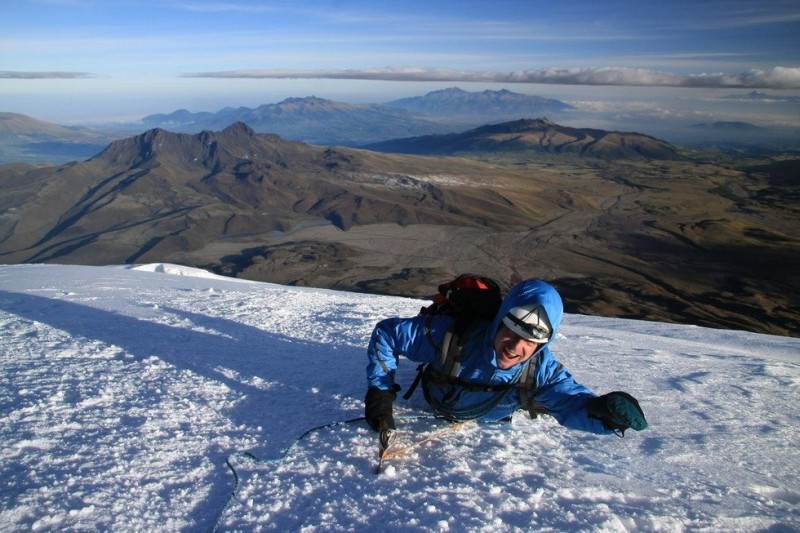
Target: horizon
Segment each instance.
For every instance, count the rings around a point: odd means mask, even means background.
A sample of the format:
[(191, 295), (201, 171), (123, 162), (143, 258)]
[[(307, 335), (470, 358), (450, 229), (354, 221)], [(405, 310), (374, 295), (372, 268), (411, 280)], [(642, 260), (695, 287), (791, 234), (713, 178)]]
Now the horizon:
[[(7, 6), (0, 27), (0, 111), (20, 113), (42, 120), (68, 125), (130, 121), (183, 108), (195, 112), (264, 105), (295, 97), (313, 96), (353, 104), (381, 103), (455, 86), (470, 92), (506, 89), (522, 94), (556, 98), (576, 107), (599, 126), (620, 122), (743, 121), (765, 126), (800, 127), (800, 12), (797, 3), (774, 1), (753, 6), (748, 2), (631, 3), (620, 1), (595, 5), (572, 0), (553, 6), (523, 2), (503, 2), (489, 6), (481, 2), (410, 3), (398, 8), (388, 2), (319, 2), (310, 7), (287, 2), (265, 4), (252, 0), (224, 3), (198, 1), (120, 2), (36, 0)], [(754, 91), (767, 95), (761, 100), (729, 99)]]

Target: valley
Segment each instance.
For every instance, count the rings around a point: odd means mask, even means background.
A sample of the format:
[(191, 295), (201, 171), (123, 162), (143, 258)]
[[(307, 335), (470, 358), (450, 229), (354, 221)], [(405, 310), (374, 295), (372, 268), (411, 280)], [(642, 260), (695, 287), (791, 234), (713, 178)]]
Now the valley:
[(255, 132), (242, 123), (217, 132), (178, 134), (157, 130), (116, 142), (88, 161), (48, 167), (19, 164), (0, 166), (0, 262), (103, 264), (170, 262), (199, 267), (230, 276), (286, 284), (418, 297), (428, 297), (439, 283), (464, 271), (490, 275), (506, 286), (531, 276), (548, 279), (562, 292), (568, 312), (663, 321), (795, 336), (800, 334), (800, 288), (795, 276), (800, 260), (797, 160), (721, 160), (679, 150), (670, 158), (605, 158), (533, 150), (474, 152), (468, 157), (388, 154), (352, 148), (313, 146)]

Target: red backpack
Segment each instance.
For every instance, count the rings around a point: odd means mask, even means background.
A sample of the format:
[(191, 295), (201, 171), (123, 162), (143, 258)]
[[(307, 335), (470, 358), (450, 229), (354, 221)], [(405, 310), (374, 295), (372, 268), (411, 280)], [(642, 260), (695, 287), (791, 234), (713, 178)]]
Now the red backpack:
[(439, 285), (437, 294), (432, 297), (433, 303), (420, 311), (420, 315), (451, 315), (456, 316), (457, 320), (468, 321), (476, 319), (493, 320), (500, 307), (502, 300), (501, 290), (497, 282), (488, 277), (470, 274), (462, 274), (453, 280)]
[[(446, 315), (455, 317), (455, 322), (445, 335), (440, 349), (441, 359), (440, 375), (455, 378), (461, 362), (461, 348), (464, 336), (476, 320), (493, 321), (499, 309), (503, 298), (500, 287), (497, 282), (488, 277), (470, 274), (462, 274), (451, 281), (439, 285), (437, 294), (432, 297), (433, 303), (421, 309), (419, 314), (425, 316)], [(418, 385), (426, 369), (424, 364), (419, 366), (417, 376), (404, 396), (407, 401)], [(425, 324), (426, 335), (431, 344), (436, 345), (430, 330), (430, 317)]]

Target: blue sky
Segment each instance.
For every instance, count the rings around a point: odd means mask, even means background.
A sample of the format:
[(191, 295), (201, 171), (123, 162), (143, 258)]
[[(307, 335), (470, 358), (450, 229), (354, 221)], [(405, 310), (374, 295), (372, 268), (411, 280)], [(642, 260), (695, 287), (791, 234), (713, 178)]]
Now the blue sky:
[(0, 20), (0, 111), (18, 112), (61, 123), (135, 117), (184, 107), (193, 111), (214, 111), (226, 106), (255, 106), (293, 96), (314, 96), (352, 102), (379, 102), (450, 86), (473, 90), (506, 88), (528, 94), (563, 95), (588, 104), (669, 95), (673, 99), (717, 92), (760, 90), (782, 95), (800, 95), (800, 1), (575, 1), (368, 1), (332, 0), (315, 2), (235, 0), (214, 2), (201, 0), (23, 0), (5, 3)]

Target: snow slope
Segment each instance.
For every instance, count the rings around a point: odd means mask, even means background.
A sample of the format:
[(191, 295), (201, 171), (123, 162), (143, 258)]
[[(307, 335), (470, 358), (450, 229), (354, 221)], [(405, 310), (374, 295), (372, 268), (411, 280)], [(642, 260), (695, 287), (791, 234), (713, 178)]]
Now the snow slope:
[[(552, 350), (580, 381), (599, 393), (623, 388), (640, 398), (651, 427), (621, 439), (566, 430), (549, 418), (530, 419), (521, 413), (506, 426), (469, 425), (417, 448), (410, 457), (392, 460), (383, 474), (374, 476), (376, 438), (362, 420), (323, 428), (296, 439), (312, 428), (360, 417), (365, 389), (365, 345), (374, 323), (385, 316), (417, 314), (422, 301), (237, 281), (171, 265), (151, 265), (139, 268), (22, 265), (0, 267), (0, 531), (7, 531), (287, 531), (772, 531), (800, 531), (800, 455), (797, 444), (800, 339), (625, 320), (568, 315)], [(446, 426), (443, 422), (427, 418), (418, 391), (410, 402), (397, 401), (402, 441), (411, 442)], [(415, 366), (406, 360), (398, 381), (408, 386)], [(229, 500), (235, 479), (225, 462), (228, 456), (240, 480), (235, 499)]]

